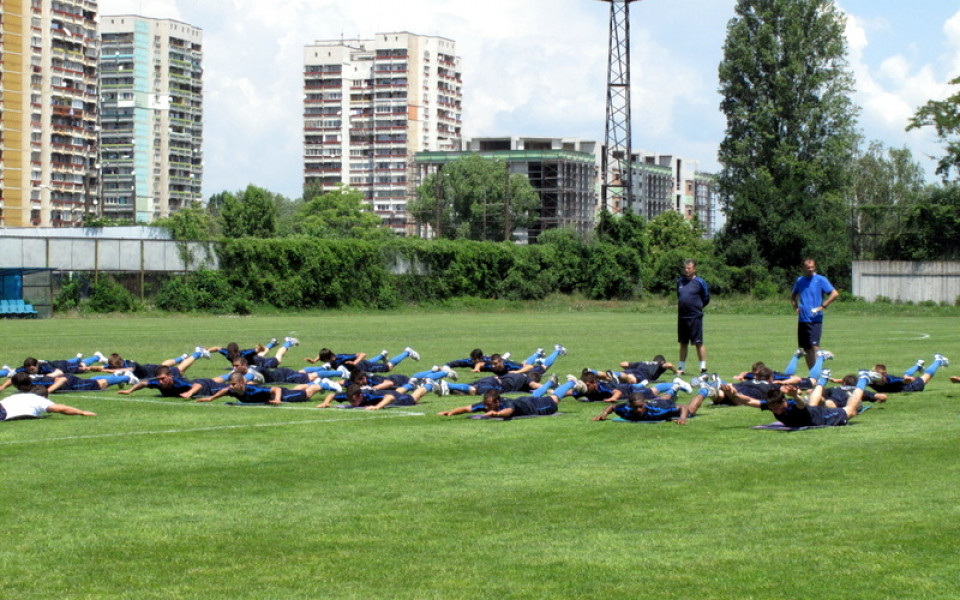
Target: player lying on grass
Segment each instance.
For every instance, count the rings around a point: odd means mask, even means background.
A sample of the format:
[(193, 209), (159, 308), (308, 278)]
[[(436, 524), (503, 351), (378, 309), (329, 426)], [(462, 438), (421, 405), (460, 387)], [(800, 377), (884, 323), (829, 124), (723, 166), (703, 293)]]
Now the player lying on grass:
[[(844, 407), (831, 408), (820, 405), (811, 405), (805, 402), (796, 386), (777, 386), (767, 389), (763, 401), (751, 398), (745, 399), (739, 396), (734, 399), (735, 404), (744, 405), (771, 411), (778, 421), (788, 427), (795, 428), (817, 426), (842, 426), (858, 414), (862, 401), (863, 394), (869, 379), (866, 371), (861, 371), (854, 391), (850, 395)], [(812, 399), (818, 400), (823, 391), (823, 386), (818, 383), (809, 394)]]
[[(808, 377), (803, 377), (796, 375), (796, 371), (800, 357), (806, 354), (803, 349), (797, 349), (784, 371), (780, 372), (772, 371), (772, 381), (781, 385), (795, 385), (803, 389), (811, 389), (822, 372), (824, 361), (833, 359), (834, 355), (826, 350), (817, 350), (814, 366), (810, 368)], [(767, 366), (761, 361), (754, 363), (749, 372), (742, 372), (732, 379), (742, 382), (748, 382), (755, 379), (760, 371)]]
[(73, 374), (90, 370), (98, 362), (105, 362), (106, 358), (98, 351), (91, 356), (84, 359), (81, 354), (72, 359), (58, 360), (42, 360), (31, 357), (24, 359), (22, 366), (15, 369), (5, 365), (0, 369), (0, 377), (9, 377), (0, 386), (0, 392), (13, 384), (9, 378), (18, 372), (23, 372), (29, 375), (43, 375), (54, 377), (66, 374)]
[[(541, 380), (547, 367), (539, 364), (524, 372), (509, 372), (502, 375), (480, 378), (468, 384), (464, 383), (451, 383), (444, 381), (439, 382), (434, 391), (442, 396), (451, 395), (483, 395), (490, 390), (497, 390), (502, 393), (521, 392), (534, 392), (542, 386)], [(557, 383), (554, 375), (554, 386)]]
[[(493, 355), (485, 355), (481, 348), (477, 348), (472, 350), (467, 358), (451, 360), (444, 365), (452, 369), (459, 368), (470, 369), (474, 372), (481, 372), (482, 365), (490, 363), (491, 359)], [(506, 363), (511, 355), (509, 352), (498, 354)], [(509, 363), (517, 366), (514, 367), (519, 369), (521, 365), (514, 363)]]
[(697, 393), (688, 404), (677, 404), (672, 393), (654, 395), (651, 389), (644, 392), (634, 392), (626, 402), (608, 405), (600, 414), (591, 419), (595, 421), (604, 421), (610, 414), (614, 413), (622, 419), (630, 421), (661, 421), (672, 420), (681, 425), (685, 425), (689, 417), (694, 417), (707, 394)]
[(374, 390), (355, 383), (351, 383), (343, 394), (335, 393), (328, 394), (324, 401), (316, 407), (321, 408), (329, 408), (335, 400), (348, 403), (352, 407), (357, 408), (362, 407), (368, 410), (379, 410), (391, 406), (412, 406), (418, 404), (420, 399), (428, 392), (425, 387), (417, 387), (408, 394), (397, 390)]
[(569, 380), (555, 388), (552, 394), (549, 393), (555, 384), (555, 380), (547, 381), (531, 395), (512, 399), (502, 398), (500, 391), (495, 389), (488, 390), (484, 393), (482, 402), (456, 408), (438, 413), (439, 416), (452, 416), (469, 413), (482, 412), (485, 416), (507, 418), (522, 416), (547, 415), (556, 413), (561, 399), (575, 386), (575, 380)]
[(656, 381), (667, 371), (677, 374), (678, 370), (674, 365), (666, 361), (664, 355), (657, 355), (650, 361), (642, 361), (634, 362), (624, 361), (619, 364), (621, 371), (608, 371), (604, 372), (592, 371), (602, 380), (607, 380), (617, 383), (629, 383), (634, 384), (644, 381)]
[(571, 375), (566, 376), (574, 381), (575, 385), (570, 394), (582, 402), (605, 402), (616, 403), (627, 399), (637, 392), (646, 393), (645, 390), (652, 389), (655, 395), (666, 393), (676, 393), (681, 390), (687, 393), (692, 393), (692, 387), (682, 379), (678, 377), (669, 383), (651, 384), (645, 381), (638, 383), (615, 383), (608, 379), (603, 381), (597, 373), (585, 368), (580, 380)]
[(566, 348), (559, 344), (555, 344), (553, 352), (549, 355), (544, 355), (543, 348), (539, 348), (520, 364), (507, 360), (501, 355), (497, 354), (491, 355), (489, 361), (474, 366), (473, 372), (488, 372), (497, 375), (504, 375), (508, 373), (526, 373), (534, 370), (539, 366), (544, 370), (548, 369), (554, 364), (558, 357), (567, 354)]
[(740, 383), (731, 384), (718, 379), (714, 382), (717, 388), (717, 395), (714, 401), (715, 404), (730, 405), (742, 404), (749, 400), (764, 401), (769, 389), (778, 389), (782, 385), (792, 385), (775, 382), (773, 378), (773, 371), (764, 365), (756, 370), (752, 377)]
[(277, 386), (265, 387), (249, 384), (241, 373), (232, 373), (227, 382), (227, 386), (207, 397), (197, 398), (196, 402), (209, 402), (228, 395), (234, 398), (240, 403), (263, 404), (280, 404), (284, 402), (305, 402), (321, 390), (337, 390), (340, 386), (328, 380), (324, 380), (318, 383), (299, 385), (291, 389)]
[(60, 392), (83, 391), (101, 391), (112, 385), (129, 384), (135, 384), (140, 381), (129, 371), (115, 373), (87, 378), (83, 378), (70, 374), (66, 374), (54, 377), (41, 375), (31, 376), (23, 372), (14, 374), (11, 381), (15, 388), (23, 392), (29, 392), (33, 386), (41, 386), (45, 388), (48, 394)]
[[(842, 408), (846, 406), (853, 394), (857, 392), (857, 384), (861, 375), (850, 374), (839, 380), (830, 379), (830, 371), (825, 369), (809, 394), (807, 402), (813, 406), (821, 405), (831, 408)], [(884, 403), (888, 398), (887, 394), (873, 392), (864, 388), (860, 394), (862, 402), (871, 402)], [(834, 381), (842, 385), (836, 387), (826, 387), (826, 382)], [(871, 372), (862, 371), (869, 379)]]
[(420, 361), (420, 355), (412, 348), (408, 346), (399, 354), (387, 360), (387, 350), (382, 351), (375, 360), (366, 360), (366, 353), (344, 354), (338, 354), (327, 348), (322, 348), (316, 358), (305, 358), (304, 360), (313, 364), (322, 361), (324, 369), (337, 369), (342, 366), (346, 367), (352, 371), (357, 370), (369, 373), (379, 373), (391, 371), (405, 359), (410, 358), (416, 361)]
[(441, 367), (435, 366), (431, 370), (419, 372), (411, 376), (396, 374), (383, 376), (357, 371), (350, 372), (348, 383), (358, 385), (363, 388), (378, 392), (396, 391), (402, 394), (410, 394), (419, 387), (425, 387), (426, 392), (438, 390), (437, 381), (452, 375), (455, 379), (457, 374), (445, 365)]
[(225, 347), (213, 346), (206, 349), (210, 353), (216, 352), (222, 355), (232, 363), (238, 356), (246, 359), (250, 365), (263, 368), (275, 368), (280, 366), (286, 353), (290, 347), (299, 345), (299, 339), (292, 337), (285, 337), (282, 345), (276, 350), (275, 357), (267, 357), (268, 351), (277, 346), (278, 341), (275, 337), (266, 345), (262, 345), (249, 349), (241, 349), (236, 342), (231, 342)]
[(118, 391), (117, 394), (128, 395), (141, 389), (147, 388), (158, 390), (162, 397), (177, 397), (185, 399), (189, 399), (198, 394), (209, 396), (226, 387), (226, 383), (207, 378), (201, 378), (190, 380), (174, 373), (174, 369), (167, 366), (160, 366), (156, 371), (156, 376), (150, 379), (142, 380), (128, 389)]
[(117, 353), (113, 353), (107, 357), (107, 363), (99, 370), (117, 373), (123, 371), (129, 371), (139, 379), (149, 379), (155, 377), (159, 367), (164, 366), (175, 369), (176, 374), (181, 375), (188, 369), (200, 358), (210, 358), (210, 354), (203, 347), (196, 347), (192, 354), (184, 354), (176, 358), (164, 360), (161, 364), (146, 363), (142, 364), (132, 360), (127, 360)]
[(9, 421), (30, 418), (40, 418), (49, 413), (54, 413), (77, 416), (96, 416), (96, 413), (83, 410), (66, 405), (52, 402), (43, 395), (29, 392), (22, 392), (7, 397), (0, 401), (0, 421)]
[(924, 361), (920, 359), (900, 377), (889, 375), (884, 364), (875, 365), (874, 370), (869, 373), (871, 377), (870, 387), (878, 392), (887, 393), (899, 393), (923, 391), (926, 385), (934, 376), (939, 368), (949, 366), (949, 360), (943, 355), (938, 353), (934, 355), (934, 362), (918, 378), (914, 375), (925, 365)]

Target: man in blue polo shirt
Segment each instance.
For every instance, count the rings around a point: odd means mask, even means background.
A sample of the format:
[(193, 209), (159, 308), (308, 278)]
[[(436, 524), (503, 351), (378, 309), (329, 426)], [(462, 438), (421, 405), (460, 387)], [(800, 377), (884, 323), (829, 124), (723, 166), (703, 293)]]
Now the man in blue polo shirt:
[(823, 310), (839, 296), (838, 292), (826, 277), (816, 273), (816, 264), (814, 260), (808, 258), (803, 261), (803, 275), (797, 278), (792, 290), (791, 303), (798, 316), (798, 346), (805, 351), (805, 359), (809, 369), (815, 364), (822, 334)]

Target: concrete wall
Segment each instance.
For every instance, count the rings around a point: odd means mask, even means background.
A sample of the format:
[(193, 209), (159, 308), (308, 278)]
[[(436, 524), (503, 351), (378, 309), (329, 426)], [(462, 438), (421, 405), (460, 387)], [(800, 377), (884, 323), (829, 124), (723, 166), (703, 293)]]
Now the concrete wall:
[(960, 261), (913, 262), (903, 261), (854, 261), (852, 271), (852, 294), (872, 302), (880, 295), (892, 300), (917, 302), (926, 301), (953, 304), (960, 298)]
[(168, 240), (90, 239), (12, 237), (5, 235), (0, 237), (0, 268), (45, 268), (60, 271), (166, 272), (173, 272), (194, 270), (203, 266), (210, 269), (218, 269), (217, 256), (202, 243), (188, 242), (189, 260), (185, 262), (182, 257), (180, 243)]

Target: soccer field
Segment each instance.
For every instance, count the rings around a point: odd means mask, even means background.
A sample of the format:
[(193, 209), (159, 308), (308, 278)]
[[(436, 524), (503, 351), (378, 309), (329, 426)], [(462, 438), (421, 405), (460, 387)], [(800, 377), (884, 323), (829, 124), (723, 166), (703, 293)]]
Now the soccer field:
[[(435, 415), (474, 398), (427, 396), (419, 406), (371, 412), (296, 405), (241, 407), (164, 399), (147, 389), (126, 397), (108, 392), (59, 394), (55, 400), (99, 413), (94, 419), (62, 416), (0, 424), (3, 542), (0, 546), (0, 598), (604, 598), (863, 598), (950, 598), (960, 595), (956, 555), (960, 536), (960, 387), (947, 379), (960, 371), (960, 331), (955, 317), (852, 316), (838, 312), (827, 315), (823, 345), (837, 356), (829, 365), (835, 376), (883, 362), (895, 374), (939, 351), (953, 359), (922, 393), (895, 396), (841, 427), (789, 433), (750, 429), (774, 419), (756, 409), (704, 407), (687, 426), (590, 421), (603, 406), (566, 400), (557, 416), (511, 421), (483, 421)], [(675, 314), (584, 309), (517, 312), (383, 312), (254, 317), (142, 317), (0, 321), (6, 347), (0, 361), (15, 366), (26, 356), (52, 360), (99, 351), (153, 363), (205, 346), (237, 342), (243, 347), (292, 334), (302, 342), (288, 353), (283, 366), (299, 368), (324, 345), (337, 352), (396, 353), (409, 344), (421, 354), (422, 362), (405, 361), (396, 371), (405, 374), (467, 355), (474, 347), (524, 358), (536, 348), (564, 344), (569, 352), (551, 369), (561, 375), (662, 355), (676, 361)], [(795, 316), (706, 315), (709, 368), (728, 378), (760, 359), (780, 370), (795, 348)], [(217, 355), (192, 366), (188, 377), (221, 376), (230, 365)]]

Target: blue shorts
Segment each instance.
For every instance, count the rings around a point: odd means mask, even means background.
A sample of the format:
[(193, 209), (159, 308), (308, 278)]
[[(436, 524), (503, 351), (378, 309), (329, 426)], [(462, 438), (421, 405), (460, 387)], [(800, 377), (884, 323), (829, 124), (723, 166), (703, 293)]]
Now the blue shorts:
[(822, 322), (799, 322), (797, 331), (798, 347), (805, 349), (820, 346), (820, 340), (822, 333)]
[(703, 321), (702, 317), (693, 317), (689, 318), (678, 318), (678, 342), (681, 344), (701, 344), (703, 341)]

